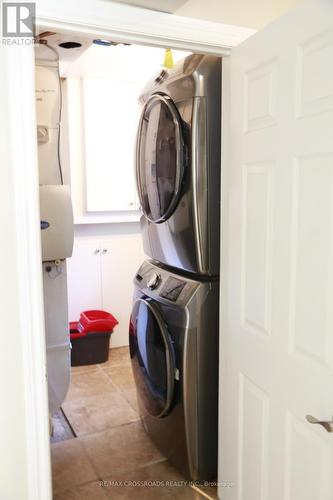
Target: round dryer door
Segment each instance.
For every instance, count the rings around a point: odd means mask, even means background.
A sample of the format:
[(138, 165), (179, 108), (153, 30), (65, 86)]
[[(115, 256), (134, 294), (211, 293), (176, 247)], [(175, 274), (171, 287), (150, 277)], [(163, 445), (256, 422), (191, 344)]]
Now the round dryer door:
[(175, 357), (172, 342), (165, 323), (159, 310), (155, 304), (149, 299), (140, 299), (134, 304), (130, 322), (130, 352), (134, 376), (138, 395), (146, 410), (149, 414), (158, 417), (162, 417), (167, 414), (172, 404), (174, 392), (175, 368)]
[(154, 94), (146, 102), (141, 116), (138, 133), (136, 160), (136, 171), (137, 185), (141, 207), (146, 218), (155, 223), (163, 222), (168, 219), (176, 207), (179, 200), (184, 168), (184, 145), (180, 115), (169, 96)]

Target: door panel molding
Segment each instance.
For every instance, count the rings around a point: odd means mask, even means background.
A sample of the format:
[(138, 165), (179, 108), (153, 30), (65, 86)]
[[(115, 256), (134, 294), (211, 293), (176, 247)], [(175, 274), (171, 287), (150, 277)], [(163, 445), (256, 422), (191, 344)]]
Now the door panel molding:
[[(306, 415), (314, 415), (319, 421), (330, 422), (333, 412), (333, 338), (331, 334), (333, 323), (332, 297), (333, 289), (333, 110), (332, 103), (333, 67), (329, 63), (333, 54), (333, 4), (325, 0), (307, 0), (297, 8), (235, 48), (223, 70), (229, 71), (229, 81), (223, 80), (224, 89), (223, 104), (229, 113), (224, 118), (224, 129), (222, 175), (222, 290), (221, 313), (222, 320), (220, 382), (220, 412), (219, 481), (233, 481), (234, 488), (220, 488), (219, 495), (225, 500), (256, 500), (261, 497), (270, 500), (316, 498), (328, 500), (333, 491), (332, 473), (333, 443), (331, 435), (320, 426), (314, 426), (306, 420)], [(265, 467), (260, 466), (265, 441)], [(258, 467), (252, 467), (253, 456), (257, 457)], [(268, 437), (263, 438), (264, 419)]]

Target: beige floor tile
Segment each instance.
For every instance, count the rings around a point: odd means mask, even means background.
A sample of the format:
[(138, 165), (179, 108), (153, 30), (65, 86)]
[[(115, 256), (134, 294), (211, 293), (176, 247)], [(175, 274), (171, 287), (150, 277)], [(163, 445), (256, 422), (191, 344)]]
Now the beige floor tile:
[(217, 491), (217, 487), (213, 486), (198, 486), (198, 488), (199, 490), (204, 492), (205, 494), (209, 496), (210, 499), (214, 500), (218, 500)]
[(102, 431), (109, 428), (122, 425), (139, 419), (139, 415), (132, 407), (120, 391), (112, 391), (78, 399), (70, 400), (63, 403), (62, 407), (72, 427), (77, 435)]
[(130, 404), (133, 409), (139, 414), (139, 409), (137, 399), (137, 393), (135, 387), (134, 389), (124, 390), (123, 393), (125, 397)]
[(100, 368), (98, 367), (102, 366), (98, 364), (94, 364), (90, 365), (74, 366), (72, 366), (71, 369), (72, 374), (88, 372), (89, 371), (93, 371)]
[(97, 368), (86, 372), (72, 373), (71, 381), (69, 390), (66, 399), (66, 401), (81, 399), (86, 397), (93, 396), (98, 394), (111, 392), (116, 390), (115, 386), (110, 379), (110, 377), (102, 370)]
[(108, 368), (111, 366), (119, 365), (130, 364), (130, 357), (129, 348), (130, 347), (126, 346), (124, 347), (112, 348), (109, 352), (109, 357), (108, 361), (104, 363), (99, 365), (102, 368)]
[(129, 390), (135, 388), (135, 384), (131, 365), (119, 365), (117, 366), (112, 366), (108, 368), (103, 369), (104, 372), (109, 375), (114, 385), (118, 388), (122, 390)]
[[(54, 500), (117, 500), (136, 499), (148, 500), (170, 498), (182, 500), (201, 500), (205, 498), (185, 483), (179, 473), (170, 465), (164, 459), (145, 432), (139, 420), (135, 386), (130, 363), (128, 347), (112, 349), (108, 363), (73, 368), (71, 387), (63, 408), (72, 426), (79, 437), (52, 445), (52, 461), (54, 492)], [(115, 486), (111, 481), (150, 481), (165, 481), (158, 486), (153, 484), (148, 487), (129, 485)], [(214, 498), (215, 489), (206, 488), (205, 493)], [(102, 487), (98, 482), (101, 477), (105, 481)]]
[(53, 500), (107, 500), (108, 498), (103, 487), (101, 485), (101, 481), (94, 481), (94, 482), (72, 488), (63, 492), (56, 494), (53, 498)]
[(120, 473), (114, 473), (111, 477), (104, 481), (104, 489), (108, 498), (120, 500), (134, 499), (151, 500), (155, 499), (174, 498), (184, 500), (202, 500), (202, 495), (198, 492), (191, 488), (189, 484), (182, 477), (167, 461), (162, 461), (138, 469)]
[(53, 487), (54, 494), (87, 482), (97, 479), (97, 475), (89, 460), (82, 443), (81, 444), (77, 438), (53, 444), (52, 443), (51, 449), (52, 465)]
[(113, 474), (143, 466), (163, 458), (145, 432), (140, 421), (112, 429), (104, 432), (91, 435), (82, 436), (80, 440), (83, 444), (90, 458), (101, 478), (109, 477)]

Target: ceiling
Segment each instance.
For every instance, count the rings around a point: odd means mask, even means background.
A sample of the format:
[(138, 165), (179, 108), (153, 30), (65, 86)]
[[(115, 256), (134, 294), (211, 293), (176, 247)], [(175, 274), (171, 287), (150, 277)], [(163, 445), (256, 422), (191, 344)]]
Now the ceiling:
[[(125, 72), (124, 64), (129, 73), (144, 71), (146, 65), (148, 65), (147, 72), (153, 61), (157, 69), (160, 67), (164, 59), (165, 49), (160, 47), (151, 47), (147, 46), (116, 44), (109, 46), (95, 45), (93, 37), (81, 37), (83, 36), (64, 33), (43, 32), (39, 34), (41, 40), (47, 41), (47, 44), (41, 43), (35, 46), (35, 58), (39, 61), (55, 61), (59, 60), (61, 64), (61, 71), (63, 75), (79, 76), (93, 72), (93, 76), (100, 76), (107, 72), (103, 65), (109, 60), (110, 68), (114, 67)], [(176, 50), (172, 50), (174, 63), (187, 56), (191, 52)], [(65, 42), (77, 42), (81, 44), (81, 47), (67, 49), (58, 45)]]
[(183, 5), (189, 1), (187, 0), (114, 0), (115, 2), (120, 3), (124, 3), (130, 5), (146, 8), (151, 10), (155, 10), (169, 13), (173, 13)]
[(127, 4), (175, 14), (181, 16), (191, 17), (221, 23), (259, 29), (272, 22), (292, 8), (304, 0), (204, 0), (113, 0), (113, 1)]
[[(56, 60), (57, 58), (55, 54), (48, 48), (48, 46), (52, 47), (58, 54), (60, 60), (67, 61), (74, 61), (79, 57), (91, 46), (93, 39), (91, 38), (83, 37), (79, 35), (74, 35), (62, 33), (44, 32), (39, 34), (40, 38), (47, 41), (47, 45), (40, 44), (35, 46), (35, 57), (39, 60)], [(73, 41), (81, 44), (80, 47), (68, 49), (60, 47), (59, 44), (65, 42), (70, 42)]]
[(175, 11), (174, 14), (178, 15), (198, 18), (216, 22), (258, 29), (264, 27), (302, 2), (304, 0), (204, 0), (188, 0), (185, 4)]
[[(138, 6), (170, 13), (172, 12), (177, 15), (202, 19), (222, 23), (259, 29), (273, 21), (301, 2), (303, 0), (204, 0), (161, 0), (114, 0), (114, 1)], [(92, 44), (92, 38), (85, 38), (80, 36), (67, 34), (47, 32), (42, 38), (46, 39), (49, 46), (53, 47), (58, 52), (60, 61), (70, 62), (75, 60), (83, 54)], [(51, 60), (56, 57), (48, 47), (40, 45), (36, 50), (36, 58), (40, 60), (46, 59)], [(70, 50), (59, 47), (60, 42), (75, 41), (81, 43), (81, 46)]]

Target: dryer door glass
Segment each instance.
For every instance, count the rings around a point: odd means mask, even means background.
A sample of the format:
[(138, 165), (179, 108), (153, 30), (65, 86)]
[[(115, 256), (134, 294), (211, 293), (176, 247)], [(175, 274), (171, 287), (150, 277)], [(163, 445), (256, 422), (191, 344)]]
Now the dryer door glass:
[(159, 310), (149, 299), (145, 300), (141, 299), (135, 303), (132, 313), (130, 323), (130, 352), (134, 376), (138, 395), (146, 410), (149, 414), (157, 417), (161, 417), (167, 414), (172, 404), (174, 391), (175, 364), (174, 359), (174, 352), (172, 342), (166, 326)]
[(176, 207), (179, 199), (184, 167), (184, 146), (181, 125), (181, 119), (175, 106), (169, 97), (156, 94), (149, 98), (143, 110), (139, 127), (137, 146), (136, 171), (138, 192), (143, 213), (152, 222), (163, 222), (170, 216)]

